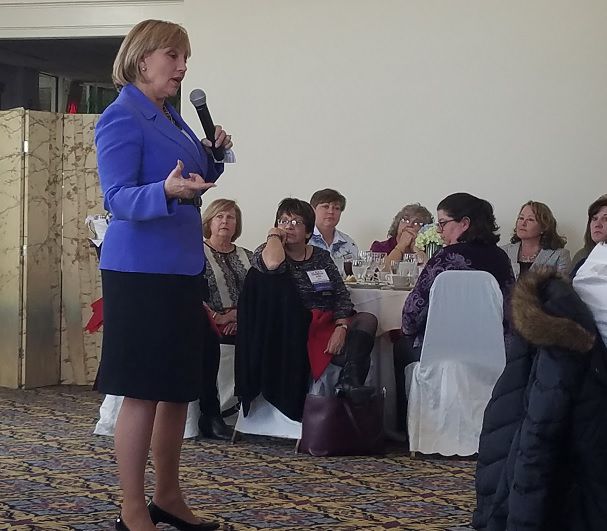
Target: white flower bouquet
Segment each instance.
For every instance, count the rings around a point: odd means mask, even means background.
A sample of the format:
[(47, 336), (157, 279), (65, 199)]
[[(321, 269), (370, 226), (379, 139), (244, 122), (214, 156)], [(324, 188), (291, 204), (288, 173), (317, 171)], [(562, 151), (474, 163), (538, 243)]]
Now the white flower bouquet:
[(440, 247), (444, 245), (443, 239), (437, 231), (436, 224), (432, 223), (423, 226), (420, 230), (415, 241), (415, 247), (425, 252), (429, 259)]

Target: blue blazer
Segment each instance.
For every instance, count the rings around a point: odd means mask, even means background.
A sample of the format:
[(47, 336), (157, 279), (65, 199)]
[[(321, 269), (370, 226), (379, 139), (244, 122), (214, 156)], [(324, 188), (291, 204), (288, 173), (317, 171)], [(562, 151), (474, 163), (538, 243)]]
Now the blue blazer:
[(167, 200), (164, 191), (164, 181), (180, 159), (184, 165), (183, 174), (198, 173), (208, 182), (215, 182), (223, 170), (223, 164), (215, 164), (203, 148), (193, 132), (174, 109), (168, 105), (170, 113), (184, 131), (179, 131), (157, 107), (135, 86), (127, 85), (121, 91), (118, 97), (102, 114), (97, 124), (95, 134), (99, 175), (104, 198), (104, 206), (112, 215), (103, 243), (99, 268), (113, 271), (195, 275), (204, 269), (202, 224), (199, 210), (192, 205), (180, 205), (176, 199)]

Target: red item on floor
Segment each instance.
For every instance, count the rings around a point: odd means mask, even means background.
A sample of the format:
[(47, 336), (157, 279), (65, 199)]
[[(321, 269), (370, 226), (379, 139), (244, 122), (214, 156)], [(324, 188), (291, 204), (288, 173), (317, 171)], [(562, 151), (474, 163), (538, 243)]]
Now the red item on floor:
[(103, 298), (99, 298), (91, 304), (91, 306), (93, 313), (85, 327), (85, 330), (90, 333), (96, 332), (100, 329), (103, 324)]

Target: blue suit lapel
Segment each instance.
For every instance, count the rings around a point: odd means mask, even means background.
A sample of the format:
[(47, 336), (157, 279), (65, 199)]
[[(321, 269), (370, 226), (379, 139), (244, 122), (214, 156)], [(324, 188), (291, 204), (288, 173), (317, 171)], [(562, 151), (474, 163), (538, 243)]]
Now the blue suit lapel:
[(193, 142), (196, 137), (192, 138), (192, 141), (188, 140), (182, 132), (178, 130), (178, 128), (167, 119), (161, 111), (158, 111), (156, 115), (153, 119), (153, 122), (156, 128), (166, 136), (178, 144), (189, 153), (200, 167), (201, 163), (200, 154)]
[(183, 133), (173, 124), (169, 120), (160, 109), (159, 109), (138, 89), (132, 85), (127, 85), (121, 90), (120, 97), (127, 97), (142, 113), (144, 117), (150, 121), (157, 130), (176, 143), (190, 155), (200, 169), (201, 174), (204, 171), (202, 147), (196, 140), (196, 136), (173, 108), (169, 105), (166, 106), (173, 117), (187, 133), (191, 135), (192, 141), (188, 140)]
[(205, 154), (204, 149), (201, 144), (196, 134), (187, 124), (177, 112), (170, 104), (167, 104), (167, 107), (172, 116), (177, 122), (185, 132), (187, 132), (191, 139), (193, 140), (194, 144), (188, 141), (191, 146), (196, 148), (200, 160), (205, 160)]

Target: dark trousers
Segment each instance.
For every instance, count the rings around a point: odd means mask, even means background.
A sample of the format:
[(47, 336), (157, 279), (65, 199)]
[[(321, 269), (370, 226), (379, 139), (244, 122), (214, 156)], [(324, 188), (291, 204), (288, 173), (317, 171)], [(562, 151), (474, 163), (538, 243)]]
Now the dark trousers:
[(420, 361), (421, 347), (413, 347), (414, 337), (402, 335), (394, 345), (393, 350), (394, 370), (396, 386), (397, 410), (397, 429), (403, 432), (407, 432), (407, 408), (408, 406), (405, 388), (405, 367), (409, 364)]

